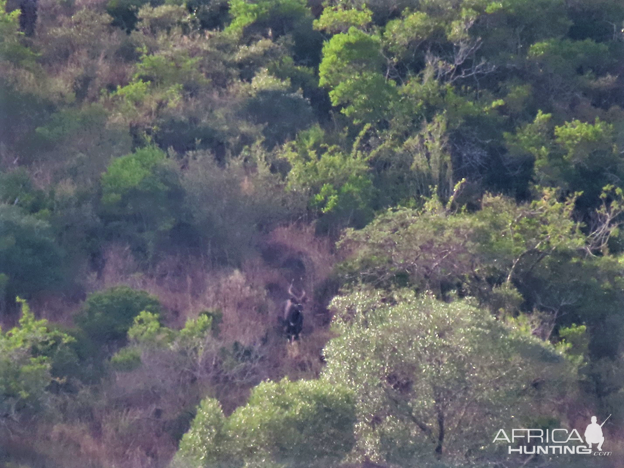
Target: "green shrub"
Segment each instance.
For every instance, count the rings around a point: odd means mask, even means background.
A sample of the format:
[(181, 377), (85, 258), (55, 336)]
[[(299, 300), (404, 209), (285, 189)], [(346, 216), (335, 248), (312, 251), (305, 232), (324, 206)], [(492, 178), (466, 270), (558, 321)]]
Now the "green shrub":
[(0, 173), (0, 203), (4, 203), (19, 206), (29, 213), (34, 214), (46, 209), (49, 201), (43, 191), (35, 188), (27, 171), (21, 168), (7, 173)]
[(129, 243), (135, 253), (150, 261), (158, 247), (167, 241), (170, 232), (176, 225), (179, 215), (179, 206), (184, 198), (176, 169), (171, 165), (162, 151), (154, 147), (145, 147), (113, 161), (101, 178), (102, 190), (101, 218), (107, 223), (107, 234), (110, 239), (121, 240)]
[(50, 329), (46, 320), (36, 320), (25, 301), (18, 299), (22, 307), (22, 316), (17, 326), (5, 333), (0, 330), (0, 426), (11, 420), (16, 420), (20, 413), (37, 407), (43, 402), (47, 395), (48, 386), (52, 383), (53, 378), (51, 370), (56, 359), (66, 348), (67, 344), (73, 341), (71, 337), (59, 331)]
[(111, 359), (111, 364), (115, 370), (123, 372), (128, 372), (133, 370), (137, 368), (141, 365), (141, 361), (140, 350), (133, 348), (124, 348), (117, 352)]
[(94, 293), (87, 298), (81, 312), (76, 319), (77, 324), (91, 339), (101, 344), (110, 341), (120, 341), (125, 339), (128, 331), (132, 325), (135, 317), (142, 311), (148, 311), (154, 313), (159, 313), (161, 308), (159, 300), (144, 291), (134, 290), (126, 286), (119, 286), (100, 292)]
[(230, 5), (230, 14), (233, 20), (226, 30), (249, 38), (269, 31), (277, 38), (286, 35), (292, 36), (293, 46), (293, 57), (297, 63), (309, 65), (316, 64), (320, 61), (320, 56), (323, 40), (322, 35), (313, 29), (313, 17), (306, 1), (298, 0), (261, 0), (252, 2), (244, 0), (231, 0)]
[[(410, 289), (395, 289), (390, 293), (370, 288), (357, 288), (347, 295), (335, 297), (331, 305), (334, 312), (333, 330), (336, 334), (323, 351), (327, 362), (322, 379), (354, 389), (358, 418), (356, 427), (357, 447), (354, 452), (391, 466), (412, 467), (435, 467), (442, 453), (447, 462), (456, 462), (457, 466), (484, 466), (478, 462), (488, 458), (488, 451), (492, 450), (491, 435), (510, 420), (527, 428), (534, 417), (558, 417), (557, 399), (574, 395), (577, 387), (577, 366), (551, 345), (533, 336), (531, 329), (524, 330), (513, 323), (509, 328), (471, 300), (437, 301), (429, 294), (418, 296)], [(464, 419), (467, 401), (474, 418)]]
[(355, 420), (355, 403), (351, 391), (339, 385), (331, 385), (323, 380), (291, 382), (284, 380), (280, 382), (265, 382), (255, 387), (247, 405), (238, 409), (228, 419), (224, 416), (218, 402), (210, 398), (203, 401), (189, 431), (182, 439), (179, 452), (173, 466), (216, 467), (249, 466), (316, 467), (327, 468), (337, 466), (354, 445), (353, 427)]
[(309, 198), (309, 208), (317, 213), (321, 218), (317, 226), (318, 231), (336, 231), (347, 226), (364, 227), (373, 216), (372, 205), (375, 198), (375, 189), (372, 185), (369, 166), (366, 155), (354, 148), (351, 153), (344, 152), (339, 146), (326, 146), (319, 151), (304, 141), (305, 136), (317, 130), (313, 129), (304, 133), (297, 143), (285, 147), (282, 155), (291, 164), (291, 170), (288, 176), (288, 187), (291, 193), (305, 193)]
[(125, 30), (128, 33), (134, 29), (138, 20), (138, 16), (137, 14), (140, 7), (151, 2), (144, 0), (110, 0), (106, 6), (106, 11), (113, 19), (111, 24)]
[(63, 253), (58, 246), (48, 223), (25, 213), (17, 207), (0, 204), (0, 275), (2, 275), (5, 293), (5, 300), (19, 295), (28, 297), (38, 292), (59, 286), (62, 282)]
[(265, 143), (269, 149), (273, 147), (295, 137), (299, 131), (309, 127), (313, 122), (313, 113), (309, 103), (304, 97), (297, 93), (286, 93), (279, 90), (262, 90), (244, 104), (244, 111), (254, 123), (264, 125), (263, 134), (266, 138)]
[(229, 19), (229, 2), (226, 0), (187, 0), (185, 4), (188, 10), (193, 13), (198, 20), (202, 29), (223, 29), (226, 23)]

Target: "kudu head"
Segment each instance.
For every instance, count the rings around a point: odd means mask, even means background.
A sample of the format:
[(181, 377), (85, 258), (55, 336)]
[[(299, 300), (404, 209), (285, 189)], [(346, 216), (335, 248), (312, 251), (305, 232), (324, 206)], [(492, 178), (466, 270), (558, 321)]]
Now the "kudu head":
[(305, 290), (302, 289), (302, 291), (300, 295), (298, 295), (294, 292), (293, 288), (293, 284), (291, 283), (288, 290), (288, 293), (290, 297), (290, 301), (295, 304), (300, 305), (304, 304), (306, 301), (306, 294)]

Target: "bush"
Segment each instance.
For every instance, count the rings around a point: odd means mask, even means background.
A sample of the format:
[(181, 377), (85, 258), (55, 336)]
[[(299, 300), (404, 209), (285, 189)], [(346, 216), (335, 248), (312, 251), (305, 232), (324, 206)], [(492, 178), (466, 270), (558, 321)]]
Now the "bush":
[(244, 108), (244, 113), (249, 116), (254, 123), (264, 125), (263, 133), (267, 147), (271, 148), (295, 137), (298, 132), (310, 126), (313, 122), (313, 113), (308, 101), (297, 93), (285, 93), (279, 90), (262, 90), (246, 102)]
[[(356, 428), (357, 448), (354, 452), (396, 466), (436, 466), (442, 453), (447, 461), (468, 462), (474, 457), (482, 462), (488, 455), (491, 434), (510, 420), (529, 428), (533, 417), (542, 416), (556, 417), (560, 415), (556, 402), (576, 392), (578, 358), (572, 354), (567, 356), (548, 343), (540, 340), (514, 322), (507, 326), (471, 300), (439, 301), (428, 295), (417, 296), (411, 289), (396, 289), (389, 293), (369, 288), (356, 288), (350, 294), (336, 297), (331, 304), (335, 312), (333, 326), (337, 336), (328, 343), (323, 352), (327, 362), (323, 377), (333, 383), (347, 385), (355, 390), (358, 419)], [(572, 345), (560, 347), (570, 349)]]
[(47, 209), (49, 202), (44, 191), (35, 188), (27, 171), (21, 168), (7, 173), (0, 173), (0, 203), (4, 203), (18, 206), (22, 208), (31, 215)]
[[(235, 264), (240, 264), (243, 258), (253, 252), (260, 233), (269, 231), (278, 224), (295, 219), (302, 210), (302, 199), (298, 195), (285, 193), (277, 176), (269, 171), (267, 165), (261, 160), (262, 154), (260, 148), (256, 147), (243, 153), (240, 158), (233, 159), (225, 168), (220, 167), (209, 154), (197, 152), (190, 155), (198, 160), (191, 161), (182, 181), (185, 192), (184, 212), (189, 221), (189, 233), (196, 244), (206, 250), (214, 260)], [(255, 167), (245, 162), (244, 158), (259, 158)]]
[(176, 169), (170, 165), (164, 153), (155, 147), (145, 147), (133, 153), (114, 160), (102, 176), (102, 207), (101, 216), (107, 223), (108, 238), (129, 242), (135, 254), (151, 260), (158, 247), (168, 240), (168, 235), (178, 222), (179, 206), (184, 198)]
[(182, 439), (179, 452), (174, 462), (174, 466), (216, 467), (243, 466), (324, 467), (337, 466), (354, 445), (353, 427), (355, 419), (353, 394), (345, 387), (333, 385), (321, 380), (292, 382), (285, 380), (280, 382), (265, 382), (255, 387), (247, 405), (236, 410), (229, 418), (225, 418), (217, 401), (209, 398), (203, 401), (189, 431)]
[(223, 29), (226, 23), (229, 19), (229, 2), (226, 0), (187, 0), (185, 4), (188, 10), (194, 14), (198, 20), (202, 29)]
[(143, 311), (147, 311), (158, 314), (162, 308), (158, 300), (144, 291), (137, 291), (125, 286), (118, 286), (102, 292), (94, 293), (87, 298), (81, 312), (76, 319), (77, 324), (91, 339), (101, 344), (112, 341), (121, 341), (125, 339), (128, 331), (132, 325), (135, 317)]
[(0, 426), (4, 423), (6, 418), (15, 420), (21, 412), (34, 408), (40, 405), (47, 396), (47, 390), (53, 379), (51, 371), (55, 360), (59, 354), (66, 350), (66, 345), (72, 341), (71, 337), (61, 332), (49, 328), (46, 320), (36, 320), (24, 300), (20, 300), (22, 307), (22, 315), (18, 326), (5, 333), (0, 332)]
[(0, 274), (5, 279), (1, 281), (4, 285), (5, 297), (0, 299), (12, 299), (18, 295), (27, 297), (44, 290), (59, 286), (62, 281), (62, 275), (63, 253), (57, 245), (51, 229), (48, 223), (26, 214), (17, 207), (0, 204)]
[[(337, 146), (326, 147), (318, 151), (305, 141), (306, 134), (303, 134), (297, 143), (284, 147), (283, 156), (291, 164), (291, 170), (288, 176), (288, 187), (291, 193), (304, 193), (309, 196), (309, 207), (321, 217), (317, 227), (319, 231), (332, 231), (336, 232), (345, 227), (350, 226), (361, 228), (369, 222), (373, 214), (371, 206), (375, 197), (375, 190), (372, 184), (368, 162), (365, 155), (355, 149), (350, 153), (346, 153)], [(306, 135), (311, 135), (318, 129), (311, 129)]]
[(120, 28), (129, 33), (134, 29), (138, 20), (137, 14), (140, 7), (150, 2), (146, 0), (110, 0), (106, 6), (107, 13), (113, 18), (112, 25)]
[(141, 356), (139, 350), (132, 348), (123, 348), (111, 358), (111, 363), (113, 367), (116, 371), (124, 372), (128, 372), (137, 369), (141, 364)]

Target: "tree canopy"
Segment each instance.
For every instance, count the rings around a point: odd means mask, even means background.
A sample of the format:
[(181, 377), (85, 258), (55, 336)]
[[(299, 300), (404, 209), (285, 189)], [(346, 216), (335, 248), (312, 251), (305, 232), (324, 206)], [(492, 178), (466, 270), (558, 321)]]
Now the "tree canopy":
[[(611, 417), (603, 428), (614, 460), (622, 458), (621, 438), (624, 421), (624, 278), (624, 79), (624, 2), (617, 0), (0, 0), (0, 326), (0, 466), (27, 468), (42, 466), (144, 468), (175, 466), (390, 468), (402, 466), (574, 466), (567, 457), (514, 458), (492, 445), (495, 428), (526, 427), (580, 429), (592, 416)], [(297, 298), (303, 322), (299, 340), (291, 344), (281, 329), (286, 301)]]

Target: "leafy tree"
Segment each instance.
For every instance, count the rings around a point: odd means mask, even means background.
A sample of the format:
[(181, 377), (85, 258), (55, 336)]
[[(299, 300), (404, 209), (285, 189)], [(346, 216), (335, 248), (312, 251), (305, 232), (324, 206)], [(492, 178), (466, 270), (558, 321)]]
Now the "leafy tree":
[(17, 326), (5, 332), (0, 330), (0, 424), (5, 424), (18, 419), (22, 412), (35, 412), (49, 397), (49, 387), (53, 381), (52, 368), (56, 357), (74, 340), (67, 334), (51, 329), (46, 320), (36, 320), (25, 301), (18, 298), (21, 305), (22, 315)]
[(268, 35), (277, 39), (286, 36), (292, 37), (293, 42), (292, 47), (293, 57), (298, 64), (311, 65), (318, 65), (323, 36), (313, 29), (313, 19), (306, 1), (300, 0), (261, 0), (253, 3), (247, 0), (231, 0), (230, 5), (230, 13), (232, 20), (226, 31), (244, 38), (249, 38), (259, 35)]
[(129, 241), (136, 252), (149, 260), (153, 259), (158, 243), (164, 241), (175, 226), (179, 216), (175, 209), (181, 202), (183, 195), (176, 169), (167, 162), (165, 153), (154, 147), (147, 147), (113, 161), (102, 176), (102, 217), (108, 224), (109, 237)]
[[(171, 37), (183, 31), (190, 32), (194, 26), (193, 21), (189, 12), (183, 5), (175, 4), (178, 2), (167, 2), (165, 5), (151, 6), (147, 4), (141, 7), (138, 13), (139, 22), (137, 28), (144, 36), (160, 37)], [(142, 62), (145, 62), (145, 57), (142, 57)], [(157, 64), (157, 69), (161, 67)], [(192, 71), (187, 68), (186, 71)]]
[(382, 70), (385, 61), (381, 52), (381, 46), (379, 37), (369, 35), (352, 26), (347, 32), (335, 35), (323, 46), (323, 59), (319, 67), (319, 85), (331, 87), (329, 94), (334, 106), (344, 106), (343, 112), (348, 116), (353, 118), (355, 122), (375, 122), (383, 118), (388, 112), (395, 95), (394, 83), (385, 79)]
[(365, 225), (372, 215), (371, 206), (374, 194), (374, 189), (371, 182), (369, 165), (365, 154), (357, 150), (356, 145), (350, 155), (337, 146), (326, 147), (318, 149), (314, 147), (314, 132), (310, 132), (311, 139), (306, 142), (305, 136), (297, 143), (285, 148), (283, 155), (292, 166), (288, 176), (288, 187), (291, 192), (303, 191), (310, 198), (309, 207), (321, 214), (321, 230), (337, 229), (349, 225), (359, 227)]
[(334, 385), (321, 380), (291, 382), (284, 380), (280, 382), (265, 382), (255, 387), (247, 405), (236, 410), (229, 418), (225, 418), (217, 401), (209, 398), (203, 401), (189, 431), (182, 439), (179, 450), (173, 466), (185, 466), (186, 462), (200, 467), (216, 466), (225, 467), (242, 466), (329, 467), (338, 466), (353, 445), (354, 403), (352, 392), (342, 385)]
[(528, 302), (546, 313), (549, 318), (544, 325), (551, 333), (556, 334), (558, 327), (581, 323), (586, 325), (590, 339), (589, 346), (589, 358), (599, 359), (609, 356), (618, 356), (621, 351), (621, 332), (624, 322), (618, 311), (618, 306), (624, 294), (624, 284), (620, 278), (622, 267), (619, 259), (607, 256), (586, 256), (576, 257), (560, 253), (546, 258), (540, 268), (537, 268), (517, 285)]
[(166, 88), (178, 87), (181, 85), (183, 90), (189, 92), (196, 91), (209, 83), (198, 68), (200, 57), (190, 57), (187, 51), (164, 51), (157, 54), (144, 54), (137, 66), (137, 70), (134, 79), (141, 82), (149, 82), (154, 86)]
[(135, 28), (138, 20), (138, 10), (144, 5), (151, 2), (148, 0), (109, 0), (106, 6), (106, 11), (112, 18), (112, 25), (122, 29), (129, 33)]
[(335, 384), (345, 385), (356, 391), (356, 443), (353, 455), (356, 459), (406, 466), (434, 464), (436, 458), (451, 461), (486, 460), (493, 455), (489, 448), (492, 435), (502, 427), (530, 424), (533, 418), (547, 414), (558, 418), (557, 405), (574, 392), (575, 366), (551, 346), (517, 329), (507, 327), (483, 310), (466, 301), (440, 302), (427, 295), (419, 297), (409, 290), (398, 290), (388, 293), (359, 287), (352, 292), (334, 299), (332, 307), (336, 314), (333, 325), (338, 337), (330, 341), (324, 351), (328, 363), (323, 378)]
[(109, 113), (101, 104), (86, 104), (80, 107), (63, 109), (51, 115), (44, 124), (37, 127), (19, 147), (29, 161), (44, 163), (53, 161), (60, 166), (57, 173), (60, 180), (70, 173), (73, 184), (80, 187), (91, 185), (91, 180), (97, 180), (112, 158), (126, 154), (131, 149), (131, 140), (128, 130), (118, 123), (108, 123)]
[[(128, 373), (128, 377), (136, 381), (135, 388), (140, 388), (157, 393), (163, 402), (171, 398), (175, 399), (178, 411), (188, 405), (197, 406), (201, 394), (208, 388), (215, 392), (219, 381), (232, 382), (235, 378), (235, 373), (226, 368), (223, 357), (225, 348), (212, 331), (212, 316), (204, 312), (195, 319), (188, 319), (182, 329), (178, 330), (166, 327), (161, 324), (159, 314), (143, 311), (134, 318), (133, 324), (128, 331), (128, 344), (111, 357), (112, 368), (119, 373)], [(244, 366), (243, 372), (250, 372), (251, 366)]]
[(295, 138), (298, 132), (307, 128), (313, 123), (313, 113), (309, 103), (305, 98), (300, 90), (293, 89), (289, 79), (283, 81), (272, 75), (265, 69), (256, 74), (250, 85), (250, 96), (243, 105), (243, 114), (253, 122), (264, 126), (263, 133), (265, 137), (265, 143), (268, 148), (272, 148), (287, 141)]
[(29, 297), (38, 292), (61, 286), (63, 282), (63, 253), (57, 244), (49, 224), (31, 215), (25, 214), (19, 207), (0, 204), (0, 274), (4, 275), (6, 279), (4, 301), (8, 300), (18, 295)]
[[(123, 349), (112, 358), (113, 364), (119, 363), (124, 364), (127, 360), (130, 351), (148, 351), (160, 349), (169, 349), (181, 354), (188, 362), (183, 366), (188, 369), (190, 367), (200, 369), (204, 352), (212, 329), (212, 317), (205, 314), (200, 316), (196, 319), (189, 319), (182, 330), (175, 330), (163, 327), (160, 323), (158, 314), (144, 310), (134, 317), (133, 325), (128, 329), (128, 338), (132, 347)], [(139, 364), (141, 354), (137, 354)]]
[(36, 188), (33, 184), (28, 172), (22, 168), (20, 169), (6, 173), (0, 173), (0, 203), (11, 205), (18, 206), (26, 212), (30, 214), (36, 214), (48, 209), (49, 200), (46, 196), (45, 192)]
[(20, 40), (23, 34), (19, 29), (19, 22), (20, 10), (14, 9), (11, 11), (7, 11), (7, 0), (2, 0), (0, 3), (0, 62), (8, 64), (33, 66), (36, 54), (27, 47), (22, 44)]
[[(575, 201), (574, 196), (562, 202), (557, 200), (555, 190), (545, 190), (541, 199), (524, 205), (516, 206), (501, 197), (489, 197), (484, 200), (483, 208), (475, 218), (486, 223), (487, 228), (481, 231), (478, 238), (482, 252), (490, 257), (490, 261), (496, 260), (502, 269), (507, 271), (506, 281), (510, 283), (516, 274), (528, 274), (545, 258), (556, 252), (571, 252), (582, 250), (586, 244), (586, 237), (580, 232), (579, 225), (572, 217)], [(522, 268), (524, 272), (518, 272)]]
[(368, 7), (364, 6), (361, 10), (357, 9), (348, 9), (341, 5), (331, 6), (328, 5), (323, 11), (321, 16), (313, 24), (316, 29), (323, 30), (333, 34), (340, 33), (346, 33), (352, 27), (358, 27), (362, 28), (370, 24), (372, 17), (372, 12)]
[(102, 345), (108, 342), (118, 342), (125, 339), (128, 331), (132, 325), (135, 317), (144, 311), (159, 314), (161, 306), (158, 300), (144, 291), (137, 291), (125, 286), (118, 286), (105, 291), (93, 293), (87, 298), (81, 311), (75, 320), (78, 325), (87, 335), (91, 339)]
[(163, 109), (172, 108), (180, 104), (181, 99), (182, 84), (177, 84), (167, 87), (163, 87), (155, 88), (149, 80), (147, 82), (137, 78), (127, 85), (123, 87), (119, 86), (115, 92), (111, 94), (111, 99), (118, 105), (120, 119), (127, 121), (130, 125), (148, 130), (153, 128), (155, 118), (159, 117)]
[(308, 14), (308, 9), (305, 2), (298, 0), (267, 0), (257, 3), (251, 3), (244, 0), (237, 0), (231, 3), (230, 10), (233, 20), (228, 29), (234, 31), (241, 31), (245, 28), (257, 22), (264, 22), (275, 21), (270, 25), (276, 27), (275, 33), (279, 34), (283, 34), (294, 25), (289, 21), (294, 21)]
[(566, 39), (560, 40), (554, 39), (550, 39), (546, 41), (534, 43), (531, 47), (528, 53), (528, 58), (536, 62), (548, 72), (564, 76), (575, 76), (580, 68), (584, 73), (597, 72), (607, 64), (602, 61), (608, 60), (608, 55), (609, 51), (607, 46), (603, 44), (599, 44), (589, 39), (582, 41), (573, 41)]
[(553, 191), (545, 191), (542, 199), (523, 205), (517, 205), (512, 201), (500, 196), (485, 196), (482, 201), (482, 209), (474, 214), (450, 212), (438, 203), (431, 203), (421, 210), (403, 208), (390, 211), (380, 216), (360, 231), (348, 230), (340, 243), (344, 249), (355, 253), (345, 270), (367, 281), (382, 283), (406, 278), (419, 288), (441, 292), (459, 282), (483, 281), (487, 279), (495, 283), (510, 282), (529, 273), (547, 257), (556, 252), (581, 252), (587, 239), (579, 232), (579, 226), (571, 217), (574, 206), (574, 198), (561, 203), (557, 200)]
[(404, 60), (407, 59), (411, 49), (417, 48), (433, 35), (433, 34), (441, 25), (433, 18), (424, 11), (416, 11), (404, 10), (400, 19), (395, 19), (388, 22), (384, 34), (384, 38), (386, 43), (386, 47)]
[(204, 29), (223, 29), (230, 19), (229, 10), (229, 2), (225, 0), (188, 0), (185, 2), (187, 9), (200, 21), (200, 26)]
[(567, 6), (568, 10), (568, 17), (571, 22), (571, 24), (567, 34), (571, 39), (581, 41), (587, 39), (591, 39), (597, 42), (602, 43), (611, 41), (618, 37), (622, 32), (613, 27), (609, 22), (621, 20), (624, 16), (624, 8), (620, 2), (611, 0), (605, 0), (600, 2), (582, 1), (576, 2)]
[(470, 273), (473, 267), (473, 254), (470, 248), (471, 238), (474, 233), (471, 219), (463, 216), (449, 216), (443, 212), (429, 211), (419, 212), (413, 209), (403, 208), (381, 214), (362, 230), (347, 230), (338, 245), (346, 251), (354, 252), (354, 256), (343, 266), (347, 278), (354, 279), (358, 277), (364, 281), (376, 284), (388, 284), (407, 281), (421, 289), (439, 291)]
[(621, 177), (622, 165), (621, 157), (615, 137), (613, 125), (597, 119), (593, 124), (575, 120), (556, 126), (551, 123), (552, 115), (548, 114), (538, 113), (535, 121), (520, 128), (515, 135), (507, 135), (508, 147), (516, 154), (528, 153), (534, 157), (536, 178), (541, 184), (559, 187), (567, 192), (582, 192), (578, 205), (585, 210), (598, 205), (603, 187)]
[(151, 175), (151, 171), (160, 163), (165, 160), (166, 156), (162, 151), (152, 147), (142, 149), (133, 154), (120, 158), (113, 162), (106, 172), (102, 177), (103, 204), (112, 206), (121, 202), (128, 191), (135, 189)]

